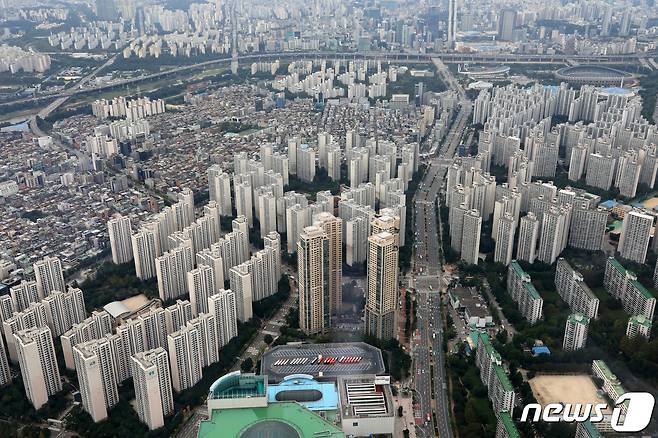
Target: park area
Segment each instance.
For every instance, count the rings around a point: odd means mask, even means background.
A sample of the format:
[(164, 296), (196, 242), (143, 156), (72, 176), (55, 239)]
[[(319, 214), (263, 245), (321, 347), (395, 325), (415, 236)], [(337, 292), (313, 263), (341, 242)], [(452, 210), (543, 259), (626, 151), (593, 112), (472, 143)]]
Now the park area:
[(545, 406), (550, 403), (591, 404), (598, 404), (607, 403), (606, 399), (602, 396), (598, 394), (597, 389), (591, 377), (584, 374), (582, 375), (539, 375), (531, 379), (529, 383), (533, 393), (538, 402), (543, 406)]

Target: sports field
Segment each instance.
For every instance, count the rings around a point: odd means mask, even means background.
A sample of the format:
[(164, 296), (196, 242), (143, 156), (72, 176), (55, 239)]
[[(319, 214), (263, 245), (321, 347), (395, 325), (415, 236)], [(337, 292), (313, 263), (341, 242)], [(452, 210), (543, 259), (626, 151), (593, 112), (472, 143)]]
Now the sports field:
[(540, 404), (544, 406), (550, 403), (571, 403), (592, 404), (607, 403), (605, 399), (597, 394), (597, 390), (595, 385), (589, 375), (539, 375), (528, 381), (535, 397)]

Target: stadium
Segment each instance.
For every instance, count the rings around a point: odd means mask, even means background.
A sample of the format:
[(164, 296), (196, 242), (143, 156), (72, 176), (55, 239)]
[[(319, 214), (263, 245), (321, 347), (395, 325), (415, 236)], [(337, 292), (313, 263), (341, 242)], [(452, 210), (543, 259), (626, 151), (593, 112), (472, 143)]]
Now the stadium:
[(602, 86), (632, 86), (637, 82), (632, 74), (624, 71), (605, 66), (589, 65), (578, 65), (576, 66), (565, 67), (556, 71), (555, 75), (557, 79), (568, 82), (572, 84), (588, 84)]

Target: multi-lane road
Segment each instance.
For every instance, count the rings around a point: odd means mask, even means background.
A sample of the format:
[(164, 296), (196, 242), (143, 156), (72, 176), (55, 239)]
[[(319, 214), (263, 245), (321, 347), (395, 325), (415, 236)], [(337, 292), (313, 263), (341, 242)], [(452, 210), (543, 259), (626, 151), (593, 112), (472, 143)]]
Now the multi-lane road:
[(472, 105), (461, 86), (440, 59), (433, 59), (438, 73), (449, 88), (456, 92), (458, 99), (458, 111), (436, 157), (430, 157), (425, 175), (414, 196), (415, 254), (413, 276), (412, 282), (416, 290), (418, 328), (413, 344), (414, 372), (414, 383), (422, 417), (422, 423), (418, 428), (419, 435), (428, 437), (453, 438), (450, 418), (450, 405), (447, 391), (448, 387), (445, 366), (445, 355), (443, 349), (443, 319), (441, 307), (442, 269), (440, 256), (441, 236), (437, 215), (437, 203), (447, 170), (462, 139), (463, 133), (471, 117)]

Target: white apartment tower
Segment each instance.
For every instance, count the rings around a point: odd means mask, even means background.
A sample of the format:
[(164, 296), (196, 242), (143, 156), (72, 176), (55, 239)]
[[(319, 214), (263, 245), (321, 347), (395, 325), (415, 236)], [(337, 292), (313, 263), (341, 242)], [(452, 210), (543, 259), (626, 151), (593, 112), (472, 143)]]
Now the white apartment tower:
[(618, 250), (622, 258), (639, 263), (645, 263), (650, 238), (653, 225), (653, 216), (637, 211), (633, 211), (626, 214), (623, 221), (621, 233), (619, 241)]
[(155, 260), (161, 253), (161, 248), (158, 228), (153, 224), (141, 228), (138, 232), (131, 236), (132, 246), (132, 251), (135, 265), (136, 275), (140, 280), (147, 280), (156, 276), (156, 267)]
[(14, 334), (16, 348), (18, 355), (21, 372), (27, 396), (37, 410), (47, 402), (49, 397), (61, 391), (62, 385), (51, 332), (48, 327), (40, 327), (21, 330)]
[(519, 237), (517, 251), (517, 259), (525, 261), (533, 264), (536, 256), (536, 247), (539, 230), (539, 222), (535, 214), (530, 211), (528, 214), (520, 219)]
[(227, 344), (233, 338), (237, 335), (237, 324), (236, 295), (230, 290), (222, 290), (208, 299), (209, 312), (215, 317), (217, 340), (217, 348), (221, 348)]
[(186, 277), (186, 273), (194, 268), (194, 256), (191, 241), (189, 238), (186, 244), (182, 244), (177, 247), (170, 250), (155, 260), (159, 294), (160, 298), (164, 301), (181, 296), (188, 293)]
[(220, 165), (216, 164), (209, 167), (208, 171), (209, 199), (216, 202), (219, 207), (220, 216), (231, 217), (232, 215), (231, 179), (229, 174), (223, 171)]
[(164, 417), (173, 413), (174, 408), (171, 376), (167, 351), (161, 348), (138, 353), (131, 357), (131, 365), (138, 413), (140, 420), (148, 426), (151, 431), (164, 426)]
[(34, 273), (36, 278), (37, 287), (40, 297), (43, 298), (49, 295), (53, 291), (66, 291), (66, 286), (64, 280), (61, 261), (55, 257), (45, 257), (45, 258), (33, 264)]
[(235, 192), (235, 197), (236, 211), (238, 216), (244, 216), (247, 220), (248, 225), (250, 228), (253, 224), (253, 196), (251, 183), (247, 181), (243, 181), (241, 182), (235, 182), (234, 186)]
[(131, 237), (132, 233), (130, 217), (125, 216), (121, 216), (110, 219), (107, 223), (111, 249), (113, 264), (123, 264), (133, 260), (133, 253)]
[(581, 313), (573, 313), (567, 319), (563, 342), (563, 351), (575, 351), (584, 347), (586, 343), (587, 337), (589, 318)]
[(511, 262), (513, 250), (516, 227), (516, 223), (513, 216), (507, 213), (499, 219), (496, 242), (494, 256), (494, 262), (502, 263), (507, 266)]
[(107, 418), (109, 410), (118, 403), (119, 399), (112, 347), (111, 343), (106, 339), (100, 339), (78, 344), (73, 348), (73, 352), (84, 411), (89, 413), (95, 423)]
[(175, 332), (168, 335), (168, 350), (170, 362), (172, 385), (176, 392), (180, 392), (193, 386), (201, 380), (203, 362), (201, 333), (195, 328), (186, 326)]
[(195, 316), (199, 314), (208, 312), (208, 297), (212, 296), (223, 287), (223, 282), (221, 285), (217, 284), (215, 277), (215, 272), (213, 268), (207, 265), (199, 265), (197, 268), (187, 272), (187, 277), (188, 289), (193, 312)]
[(249, 320), (253, 317), (252, 298), (253, 300), (252, 279), (252, 275), (246, 265), (245, 263), (232, 268), (229, 272), (230, 286), (231, 290), (235, 293), (237, 309), (237, 319), (243, 323)]
[(27, 308), (32, 303), (40, 301), (37, 285), (36, 281), (22, 281), (21, 283), (10, 288), (11, 301), (13, 302), (13, 310), (20, 312)]
[(478, 211), (473, 209), (464, 214), (463, 221), (463, 231), (461, 245), (461, 259), (470, 264), (478, 264), (482, 219)]

